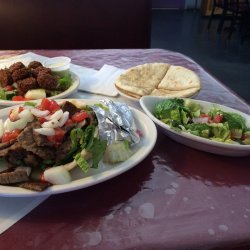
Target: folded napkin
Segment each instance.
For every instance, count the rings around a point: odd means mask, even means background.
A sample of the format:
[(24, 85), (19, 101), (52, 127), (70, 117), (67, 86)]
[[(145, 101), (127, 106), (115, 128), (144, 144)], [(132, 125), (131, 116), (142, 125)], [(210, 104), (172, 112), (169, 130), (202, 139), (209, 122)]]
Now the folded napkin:
[(45, 200), (49, 196), (41, 196), (36, 198), (32, 197), (25, 198), (9, 197), (0, 197), (0, 234), (2, 233), (22, 218), (33, 209)]
[(79, 77), (80, 79), (80, 83), (79, 90), (80, 90), (96, 94), (99, 94), (113, 97), (118, 95), (118, 91), (116, 89), (114, 83), (116, 79), (120, 74), (124, 72), (124, 70), (110, 65), (105, 64), (99, 71), (85, 72), (80, 68), (77, 68), (72, 65), (72, 71), (76, 73)]

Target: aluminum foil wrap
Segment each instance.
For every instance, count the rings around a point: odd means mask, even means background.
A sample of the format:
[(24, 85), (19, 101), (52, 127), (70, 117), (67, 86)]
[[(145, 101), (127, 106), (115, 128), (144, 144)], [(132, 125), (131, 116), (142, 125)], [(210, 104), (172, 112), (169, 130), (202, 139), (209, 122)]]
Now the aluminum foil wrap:
[(137, 143), (140, 141), (140, 137), (133, 128), (134, 122), (133, 115), (127, 104), (112, 101), (108, 99), (104, 99), (99, 102), (103, 105), (107, 107), (107, 109), (104, 109), (97, 105), (91, 106), (94, 111), (96, 115), (98, 120), (99, 134), (101, 138), (107, 141), (108, 145), (115, 141), (122, 140), (128, 140), (132, 145)]

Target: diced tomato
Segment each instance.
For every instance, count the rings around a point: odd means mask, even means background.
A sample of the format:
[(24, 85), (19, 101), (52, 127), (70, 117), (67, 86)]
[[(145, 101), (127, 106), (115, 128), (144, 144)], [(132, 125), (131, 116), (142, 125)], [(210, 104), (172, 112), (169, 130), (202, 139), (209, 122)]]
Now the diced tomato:
[(40, 117), (39, 116), (38, 121), (42, 124), (48, 120), (44, 117)]
[(223, 119), (223, 115), (222, 114), (218, 114), (214, 116), (213, 121), (215, 123), (220, 123)]
[(65, 122), (64, 126), (65, 125), (71, 125), (73, 122), (70, 118)]
[(73, 115), (72, 116), (71, 118), (73, 122), (80, 122), (86, 119), (87, 118), (89, 118), (89, 114), (85, 111), (82, 111), (78, 112)]
[(9, 91), (11, 91), (15, 89), (12, 85), (8, 85), (4, 87), (4, 90)]
[(43, 98), (40, 105), (37, 107), (41, 110), (49, 110), (50, 104), (50, 103), (49, 99), (45, 98)]
[(59, 128), (55, 128), (55, 135), (51, 136), (47, 136), (48, 140), (53, 143), (56, 144), (60, 144), (62, 143), (64, 138), (65, 132), (63, 129)]
[(2, 143), (7, 142), (11, 140), (12, 140), (16, 139), (19, 134), (20, 134), (21, 130), (17, 129), (14, 130), (10, 132), (11, 131), (7, 131), (3, 134), (2, 139)]
[(60, 107), (58, 103), (56, 101), (47, 99), (48, 98), (43, 98), (41, 103), (38, 108), (41, 110), (48, 110), (53, 113), (58, 110), (60, 109)]
[(27, 98), (26, 98), (20, 95), (12, 97), (12, 101), (28, 101), (31, 99)]
[(13, 122), (19, 119), (18, 114), (24, 110), (24, 108), (23, 107), (19, 107), (15, 109), (11, 109), (9, 113), (9, 119)]

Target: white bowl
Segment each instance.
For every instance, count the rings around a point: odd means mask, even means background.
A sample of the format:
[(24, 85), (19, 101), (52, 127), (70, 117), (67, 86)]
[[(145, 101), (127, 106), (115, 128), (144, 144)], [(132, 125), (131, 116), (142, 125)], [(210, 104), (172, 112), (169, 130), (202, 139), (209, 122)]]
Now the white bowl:
[(43, 64), (44, 67), (49, 68), (54, 72), (61, 72), (68, 71), (70, 67), (71, 59), (68, 57), (60, 56), (58, 57), (50, 58), (44, 61)]
[[(156, 104), (162, 101), (168, 99), (165, 97), (161, 97), (145, 96), (140, 99), (140, 104), (145, 113), (162, 129), (164, 133), (172, 139), (187, 146), (200, 150), (220, 155), (233, 156), (245, 156), (250, 155), (250, 145), (231, 144), (220, 142), (215, 141), (204, 138), (185, 132), (178, 132), (172, 129), (166, 124), (162, 122), (153, 115), (153, 110)], [(212, 107), (216, 107), (224, 111), (237, 113), (244, 117), (246, 121), (246, 125), (250, 128), (250, 116), (240, 111), (221, 105), (209, 102), (198, 100), (192, 99), (192, 102), (195, 102), (201, 105), (203, 111), (206, 112), (212, 108)]]

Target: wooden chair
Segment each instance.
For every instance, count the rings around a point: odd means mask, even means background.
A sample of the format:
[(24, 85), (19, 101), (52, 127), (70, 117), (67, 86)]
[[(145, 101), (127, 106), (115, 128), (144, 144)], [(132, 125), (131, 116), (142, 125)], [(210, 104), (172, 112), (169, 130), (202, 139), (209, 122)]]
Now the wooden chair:
[(44, 0), (40, 1), (32, 0), (0, 0), (0, 32), (1, 36), (0, 43), (0, 49), (94, 49), (117, 48), (149, 48), (151, 35), (151, 0), (145, 0), (109, 0)]
[(228, 38), (230, 38), (234, 30), (237, 29), (237, 25), (240, 32), (241, 32), (242, 27), (243, 23), (243, 20), (247, 14), (249, 14), (248, 10), (249, 8), (249, 1), (247, 0), (237, 0), (233, 1), (229, 1), (229, 5), (228, 8), (231, 13), (232, 13), (231, 22), (230, 24)]
[(250, 7), (249, 4), (246, 10), (242, 15), (241, 23), (240, 26), (240, 30), (241, 44), (243, 44), (245, 40), (249, 35), (250, 37)]
[[(220, 33), (223, 27), (224, 23), (225, 20), (228, 14), (228, 0), (213, 0), (213, 5), (211, 13), (208, 24), (207, 28), (210, 29), (211, 24), (213, 19), (217, 16), (219, 16), (219, 23), (216, 31)], [(220, 14), (216, 14), (216, 11), (218, 8), (221, 9), (221, 13)]]

